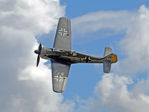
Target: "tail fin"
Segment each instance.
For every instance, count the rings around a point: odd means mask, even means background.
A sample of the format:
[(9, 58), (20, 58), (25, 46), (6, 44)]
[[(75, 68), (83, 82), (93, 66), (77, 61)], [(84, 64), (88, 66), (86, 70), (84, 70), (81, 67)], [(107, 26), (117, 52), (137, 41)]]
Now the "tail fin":
[(116, 63), (117, 61), (117, 55), (112, 53), (112, 49), (110, 47), (106, 47), (104, 53), (104, 57), (103, 70), (105, 73), (109, 73), (111, 69), (111, 65), (112, 63)]

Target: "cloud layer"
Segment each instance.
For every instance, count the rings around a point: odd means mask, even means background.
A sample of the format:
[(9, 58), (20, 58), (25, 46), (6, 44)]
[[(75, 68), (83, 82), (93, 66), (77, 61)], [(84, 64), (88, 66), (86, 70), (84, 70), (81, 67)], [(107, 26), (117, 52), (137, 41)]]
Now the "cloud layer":
[[(101, 30), (107, 30), (111, 31), (109, 35), (117, 34), (125, 32), (135, 18), (136, 14), (136, 12), (134, 11), (129, 11), (125, 10), (123, 11), (102, 11), (89, 13), (73, 19), (72, 21), (72, 25), (75, 36), (76, 35), (82, 36), (88, 34), (88, 33), (99, 32)], [(105, 36), (108, 34), (104, 34)], [(81, 25), (81, 30), (80, 28)], [(110, 32), (105, 32), (108, 33)]]
[(59, 94), (55, 94), (52, 90), (51, 81), (51, 71), (48, 67), (44, 65), (44, 61), (41, 59), (40, 67), (36, 68), (35, 66), (36, 60), (36, 55), (32, 52), (37, 48), (38, 44), (35, 36), (45, 33), (48, 33), (53, 27), (57, 22), (57, 18), (65, 14), (65, 6), (61, 6), (59, 3), (59, 0), (1, 0), (0, 3), (0, 50), (0, 78), (0, 112), (17, 112), (15, 111), (23, 112), (57, 112), (62, 111), (67, 112), (71, 112), (73, 107), (73, 103), (69, 102), (70, 101), (63, 102), (63, 96)]
[[(77, 99), (77, 103), (69, 100), (63, 101), (63, 95), (52, 93), (51, 84), (51, 72), (49, 68), (44, 65), (44, 61), (42, 60), (38, 69), (35, 67), (36, 55), (33, 55), (33, 50), (37, 48), (38, 45), (35, 36), (49, 32), (57, 22), (56, 18), (65, 15), (65, 7), (60, 5), (58, 0), (1, 0), (0, 3), (0, 53), (0, 78), (0, 111), (5, 112), (13, 112), (17, 111), (24, 112), (42, 112), (40, 111), (49, 112), (61, 112), (59, 111), (68, 112), (80, 112), (84, 111), (89, 112), (101, 112), (105, 110), (111, 112), (148, 112), (149, 108), (149, 81), (148, 77), (149, 59), (148, 57), (149, 53), (149, 45), (148, 47), (149, 39), (149, 9), (142, 5), (138, 11), (103, 11), (92, 13), (73, 19), (73, 28), (76, 35), (84, 35), (91, 32), (96, 32), (103, 29), (112, 30), (113, 32), (118, 34), (124, 31), (125, 37), (120, 42), (119, 47), (120, 49), (126, 57), (120, 60), (118, 64), (113, 68), (117, 69), (111, 74), (105, 74), (100, 82), (96, 85), (94, 93), (96, 98), (91, 97), (87, 100)], [(143, 73), (147, 75), (141, 79), (137, 77), (138, 73)], [(78, 109), (75, 108), (75, 105), (79, 105)], [(129, 89), (130, 85), (133, 85), (133, 88)], [(81, 24), (82, 28), (78, 29)]]

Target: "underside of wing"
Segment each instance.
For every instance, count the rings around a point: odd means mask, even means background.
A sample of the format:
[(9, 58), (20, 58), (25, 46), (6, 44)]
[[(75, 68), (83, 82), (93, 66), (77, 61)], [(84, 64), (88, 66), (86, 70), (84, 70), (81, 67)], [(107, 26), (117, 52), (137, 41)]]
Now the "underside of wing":
[(64, 17), (61, 17), (59, 20), (57, 29), (55, 39), (53, 48), (67, 50), (71, 50), (71, 22), (68, 18)]
[(56, 92), (61, 93), (65, 91), (66, 83), (67, 85), (68, 76), (70, 68), (70, 65), (66, 64), (59, 63), (55, 61), (52, 61), (52, 77), (53, 91)]

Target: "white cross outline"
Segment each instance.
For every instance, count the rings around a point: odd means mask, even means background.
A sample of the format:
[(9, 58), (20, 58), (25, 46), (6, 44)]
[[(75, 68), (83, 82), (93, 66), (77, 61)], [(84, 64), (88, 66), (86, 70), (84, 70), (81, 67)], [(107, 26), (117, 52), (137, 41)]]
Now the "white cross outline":
[(63, 82), (64, 76), (64, 72), (57, 72), (55, 76), (54, 75), (54, 79), (58, 81), (58, 82), (62, 80)]
[(60, 28), (62, 29), (58, 30), (58, 33), (61, 35), (59, 36), (63, 36), (61, 37), (67, 36), (68, 32), (65, 28)]

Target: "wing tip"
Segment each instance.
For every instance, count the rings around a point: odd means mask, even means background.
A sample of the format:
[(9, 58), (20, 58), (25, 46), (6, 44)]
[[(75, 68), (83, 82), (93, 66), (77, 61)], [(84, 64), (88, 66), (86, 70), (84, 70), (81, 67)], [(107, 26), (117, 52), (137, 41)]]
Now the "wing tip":
[(65, 90), (68, 78), (69, 77), (57, 77), (53, 78), (52, 82), (53, 80), (53, 91), (57, 93), (63, 93)]
[(61, 91), (53, 89), (54, 92), (59, 93), (63, 93), (65, 91)]
[(60, 17), (59, 20), (66, 20), (70, 21), (70, 19), (66, 17)]

